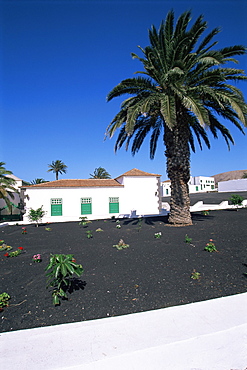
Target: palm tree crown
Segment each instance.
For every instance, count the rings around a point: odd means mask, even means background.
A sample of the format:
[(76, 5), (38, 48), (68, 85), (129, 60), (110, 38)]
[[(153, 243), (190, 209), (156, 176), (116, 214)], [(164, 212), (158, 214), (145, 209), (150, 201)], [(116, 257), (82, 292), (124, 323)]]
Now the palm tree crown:
[(5, 169), (5, 162), (0, 162), (0, 199), (3, 199), (7, 206), (10, 212), (11, 210), (11, 203), (10, 199), (14, 199), (14, 193), (17, 193), (18, 191), (14, 186), (17, 182), (12, 178), (8, 176), (13, 174), (12, 173), (11, 171)]
[(247, 80), (243, 70), (224, 67), (227, 62), (238, 63), (234, 56), (246, 54), (246, 48), (241, 45), (237, 45), (216, 50), (212, 49), (218, 42), (210, 42), (219, 32), (218, 28), (213, 29), (199, 43), (199, 39), (208, 26), (201, 15), (188, 30), (191, 17), (191, 12), (182, 13), (174, 26), (174, 12), (170, 11), (164, 23), (162, 22), (158, 31), (154, 26), (149, 31), (150, 46), (143, 48), (139, 47), (144, 55), (142, 58), (132, 53), (133, 58), (137, 58), (143, 65), (144, 71), (138, 73), (146, 75), (147, 77), (140, 76), (124, 80), (114, 87), (107, 97), (108, 101), (124, 94), (132, 95), (122, 103), (120, 110), (109, 125), (106, 132), (106, 136), (112, 137), (116, 130), (120, 129), (115, 146), (115, 150), (120, 149), (125, 142), (127, 150), (131, 142), (131, 151), (133, 155), (139, 150), (147, 134), (151, 132), (150, 147), (150, 158), (154, 158), (159, 136), (162, 135), (164, 141), (168, 177), (171, 181), (171, 194), (169, 222), (175, 224), (191, 224), (191, 216), (189, 211), (190, 203), (187, 183), (190, 177), (190, 150), (195, 151), (195, 137), (201, 149), (203, 141), (209, 149), (210, 144), (207, 132), (211, 132), (214, 138), (218, 138), (218, 133), (222, 134), (228, 146), (234, 142), (229, 130), (221, 123), (221, 119), (225, 119), (231, 122), (243, 132), (243, 128), (247, 123), (247, 107), (242, 93), (236, 86), (229, 83), (229, 81)]
[(89, 178), (94, 179), (110, 179), (111, 177), (111, 175), (104, 169), (106, 168), (100, 167), (99, 167), (95, 169), (93, 174), (90, 174), (91, 177)]
[(47, 172), (54, 172), (56, 175), (56, 180), (58, 180), (58, 174), (61, 173), (59, 174), (66, 173), (67, 171), (67, 165), (66, 165), (60, 160), (55, 160), (57, 161), (52, 161), (52, 163), (47, 166), (50, 167)]
[(35, 178), (34, 180), (30, 181), (30, 184), (34, 185), (49, 182), (47, 181), (42, 178)]

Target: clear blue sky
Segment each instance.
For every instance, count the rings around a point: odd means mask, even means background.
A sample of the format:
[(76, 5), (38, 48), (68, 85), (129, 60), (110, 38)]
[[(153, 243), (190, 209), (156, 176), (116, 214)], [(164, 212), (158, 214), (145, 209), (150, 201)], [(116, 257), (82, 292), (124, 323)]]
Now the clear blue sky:
[[(115, 155), (114, 148), (115, 138), (104, 141), (104, 134), (107, 126), (118, 111), (122, 99), (106, 103), (106, 96), (111, 89), (123, 79), (133, 77), (135, 72), (143, 68), (139, 61), (131, 59), (131, 51), (140, 55), (137, 45), (144, 47), (149, 44), (148, 30), (152, 24), (158, 27), (170, 9), (174, 9), (176, 18), (185, 10), (192, 10), (193, 18), (192, 23), (202, 13), (209, 25), (209, 30), (216, 27), (221, 27), (222, 31), (217, 37), (219, 47), (241, 44), (247, 45), (247, 2), (243, 0), (223, 0), (168, 1), (142, 0), (138, 1), (126, 0), (97, 1), (71, 0), (25, 0), (0, 0), (1, 46), (1, 117), (0, 161), (6, 162), (6, 168), (10, 170), (17, 176), (27, 181), (39, 178), (54, 180), (56, 175), (47, 172), (48, 164), (57, 159), (62, 160), (68, 167), (68, 172), (59, 178), (88, 178), (96, 167), (103, 166), (113, 178), (133, 168), (162, 175), (163, 180), (167, 179), (164, 152), (164, 146), (160, 143), (154, 160), (149, 160), (148, 141), (134, 157), (123, 149)], [(196, 154), (191, 156), (191, 174), (208, 176), (227, 171), (247, 168), (247, 136), (243, 135), (229, 123), (225, 122), (235, 138), (235, 144), (229, 152), (222, 138), (211, 140), (212, 149), (198, 149)], [(247, 70), (247, 56), (241, 56), (238, 67)], [(239, 85), (247, 98), (247, 83)]]

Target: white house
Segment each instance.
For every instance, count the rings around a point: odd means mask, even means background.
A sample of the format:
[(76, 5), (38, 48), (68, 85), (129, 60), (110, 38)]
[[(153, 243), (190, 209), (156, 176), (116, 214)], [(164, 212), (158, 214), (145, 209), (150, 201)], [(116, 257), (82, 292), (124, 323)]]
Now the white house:
[(78, 221), (80, 217), (86, 216), (88, 220), (116, 217), (135, 217), (147, 215), (159, 215), (162, 207), (160, 193), (160, 175), (144, 172), (137, 169), (133, 169), (114, 179), (88, 179), (60, 180), (34, 185), (24, 186), (25, 194), (25, 212), (23, 220), (28, 223), (28, 217), (29, 209), (36, 209), (42, 206), (46, 213), (43, 218), (43, 222), (55, 222)]
[(9, 197), (11, 204), (12, 205), (11, 210), (9, 210), (4, 200), (0, 198), (0, 220), (20, 220), (21, 218), (22, 199), (21, 192), (22, 194), (21, 188), (25, 182), (21, 179), (12, 174), (11, 175), (7, 175), (5, 176), (15, 180), (15, 184), (12, 186), (16, 189), (16, 193), (11, 190), (9, 191), (14, 195), (13, 199)]
[[(213, 177), (198, 176), (194, 177), (191, 176), (189, 181), (188, 183), (189, 189), (189, 193), (206, 192), (215, 190), (215, 181)], [(161, 192), (163, 197), (167, 196), (171, 196), (171, 183), (170, 179), (165, 181), (161, 182), (161, 186), (162, 190)]]

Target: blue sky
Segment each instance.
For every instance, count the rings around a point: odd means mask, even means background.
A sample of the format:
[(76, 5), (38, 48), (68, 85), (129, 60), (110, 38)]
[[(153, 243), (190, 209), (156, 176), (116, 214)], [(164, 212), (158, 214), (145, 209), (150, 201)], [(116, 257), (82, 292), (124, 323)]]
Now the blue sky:
[[(39, 178), (54, 180), (56, 175), (47, 172), (48, 164), (57, 159), (62, 160), (68, 167), (68, 172), (59, 178), (88, 178), (96, 167), (103, 166), (113, 178), (133, 168), (162, 175), (162, 180), (167, 179), (164, 152), (164, 147), (160, 141), (154, 161), (149, 159), (148, 140), (134, 157), (123, 149), (115, 154), (114, 149), (115, 138), (104, 141), (104, 135), (106, 128), (119, 109), (122, 99), (116, 99), (106, 104), (106, 94), (123, 79), (133, 77), (135, 72), (142, 69), (141, 63), (131, 58), (131, 51), (140, 55), (137, 45), (144, 47), (149, 44), (148, 29), (154, 24), (157, 28), (169, 10), (174, 9), (176, 18), (184, 11), (191, 10), (193, 16), (192, 23), (202, 13), (208, 24), (208, 31), (218, 26), (223, 30), (216, 38), (219, 42), (218, 47), (240, 44), (247, 45), (247, 2), (243, 0), (230, 0), (161, 1), (103, 0), (99, 1), (67, 0), (60, 1), (52, 0), (4, 0), (0, 1), (1, 45), (0, 75), (1, 79), (1, 135), (0, 139), (1, 161), (6, 162), (6, 168), (10, 170), (17, 176), (27, 181)], [(223, 139), (212, 139), (210, 151), (205, 147), (191, 156), (191, 172), (193, 176), (203, 175), (208, 176), (227, 171), (247, 168), (247, 136), (243, 135), (229, 123), (225, 122), (235, 140), (235, 144), (229, 152)], [(237, 67), (247, 70), (247, 56), (241, 56)], [(247, 97), (247, 83), (238, 85)]]

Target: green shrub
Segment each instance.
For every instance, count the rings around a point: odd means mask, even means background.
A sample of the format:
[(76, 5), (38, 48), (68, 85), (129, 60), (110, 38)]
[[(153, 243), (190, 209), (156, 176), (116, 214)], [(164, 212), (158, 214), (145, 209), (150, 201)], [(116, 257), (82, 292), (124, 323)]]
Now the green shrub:
[(47, 287), (54, 287), (52, 294), (53, 298), (53, 304), (57, 305), (61, 304), (59, 298), (63, 298), (67, 299), (66, 290), (71, 286), (73, 273), (79, 277), (83, 274), (83, 269), (81, 265), (77, 264), (72, 254), (65, 255), (63, 254), (51, 254), (49, 263), (46, 268), (45, 271), (51, 270), (45, 275), (48, 277), (47, 282)]

